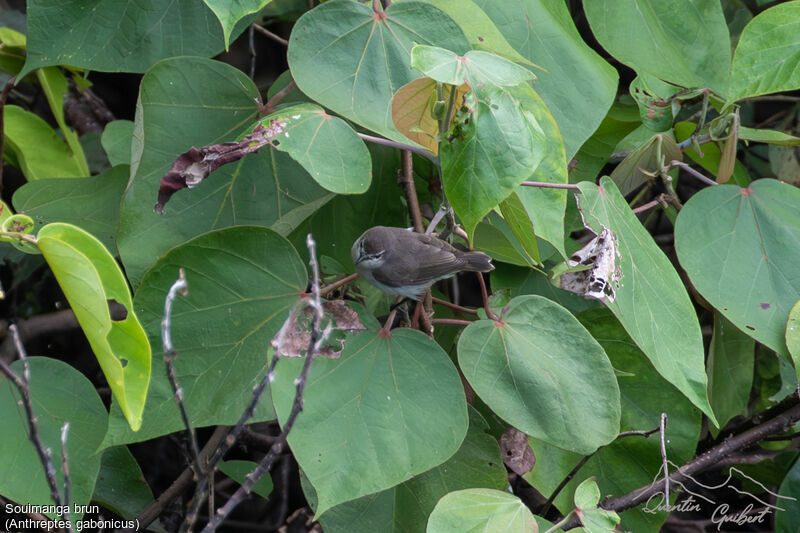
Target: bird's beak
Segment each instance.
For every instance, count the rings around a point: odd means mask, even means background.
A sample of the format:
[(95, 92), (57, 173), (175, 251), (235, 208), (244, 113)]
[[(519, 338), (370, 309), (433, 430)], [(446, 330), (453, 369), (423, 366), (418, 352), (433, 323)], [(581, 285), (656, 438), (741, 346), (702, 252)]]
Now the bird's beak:
[(362, 256), (358, 258), (359, 259), (355, 261), (354, 265), (358, 265), (359, 264), (366, 259), (366, 256)]

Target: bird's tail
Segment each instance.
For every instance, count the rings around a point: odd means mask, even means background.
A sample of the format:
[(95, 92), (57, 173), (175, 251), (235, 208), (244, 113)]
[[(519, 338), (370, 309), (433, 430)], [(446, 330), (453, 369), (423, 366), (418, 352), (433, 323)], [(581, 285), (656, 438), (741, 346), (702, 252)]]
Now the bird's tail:
[(464, 271), (487, 272), (492, 271), (494, 267), (491, 262), (491, 257), (484, 253), (480, 252), (467, 252), (462, 256), (465, 261), (463, 268)]

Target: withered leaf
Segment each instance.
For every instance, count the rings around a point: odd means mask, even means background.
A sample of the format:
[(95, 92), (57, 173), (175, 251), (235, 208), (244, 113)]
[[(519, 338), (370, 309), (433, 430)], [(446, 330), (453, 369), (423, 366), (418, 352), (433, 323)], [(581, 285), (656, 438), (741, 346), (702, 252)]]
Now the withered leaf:
[(524, 433), (513, 427), (509, 427), (501, 436), (499, 442), (504, 463), (507, 467), (520, 476), (532, 470), (535, 463), (535, 455), (528, 443), (528, 436)]
[(175, 192), (184, 188), (193, 188), (209, 176), (211, 172), (225, 164), (237, 161), (248, 154), (256, 152), (271, 142), (276, 136), (282, 132), (287, 123), (274, 118), (267, 127), (260, 123), (256, 126), (252, 132), (239, 141), (233, 142), (225, 142), (199, 148), (193, 147), (179, 156), (174, 162), (169, 172), (161, 178), (155, 210), (158, 214), (162, 214), (164, 206)]
[[(345, 300), (332, 300), (322, 302), (324, 317), (321, 327), (324, 331), (330, 329), (327, 340), (318, 349), (315, 355), (332, 358), (338, 358), (343, 350), (347, 331), (356, 334), (366, 328), (360, 320), (357, 313), (346, 304)], [(302, 357), (308, 349), (311, 339), (311, 332), (313, 316), (313, 310), (306, 300), (298, 303), (291, 311), (287, 319), (280, 330), (270, 342), (280, 356), (295, 357)]]

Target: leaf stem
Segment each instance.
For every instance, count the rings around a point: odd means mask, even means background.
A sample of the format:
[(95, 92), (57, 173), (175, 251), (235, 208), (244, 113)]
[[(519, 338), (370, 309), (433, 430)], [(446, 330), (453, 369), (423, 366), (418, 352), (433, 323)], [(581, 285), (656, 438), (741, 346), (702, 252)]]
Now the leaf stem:
[(574, 184), (552, 183), (548, 182), (530, 181), (523, 181), (520, 185), (524, 186), (544, 188), (566, 189), (575, 190), (579, 190), (578, 185)]
[(402, 150), (407, 150), (427, 159), (435, 163), (438, 163), (438, 157), (428, 150), (418, 147), (394, 141), (387, 139), (366, 134), (358, 132), (357, 135), (362, 139), (369, 142)]

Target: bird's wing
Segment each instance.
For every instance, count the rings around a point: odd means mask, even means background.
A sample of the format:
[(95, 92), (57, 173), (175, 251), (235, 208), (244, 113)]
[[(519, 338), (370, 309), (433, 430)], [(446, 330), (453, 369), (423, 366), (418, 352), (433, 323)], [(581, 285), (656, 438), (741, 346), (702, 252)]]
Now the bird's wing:
[[(392, 254), (397, 250), (405, 250), (401, 254), (386, 259), (397, 266), (395, 279), (391, 280), (391, 285), (420, 285), (429, 284), (436, 280), (452, 275), (463, 267), (464, 262), (457, 250), (448, 243), (432, 236), (409, 233), (405, 235), (399, 234), (397, 246), (392, 248)], [(425, 257), (424, 264), (420, 264), (420, 257)]]

